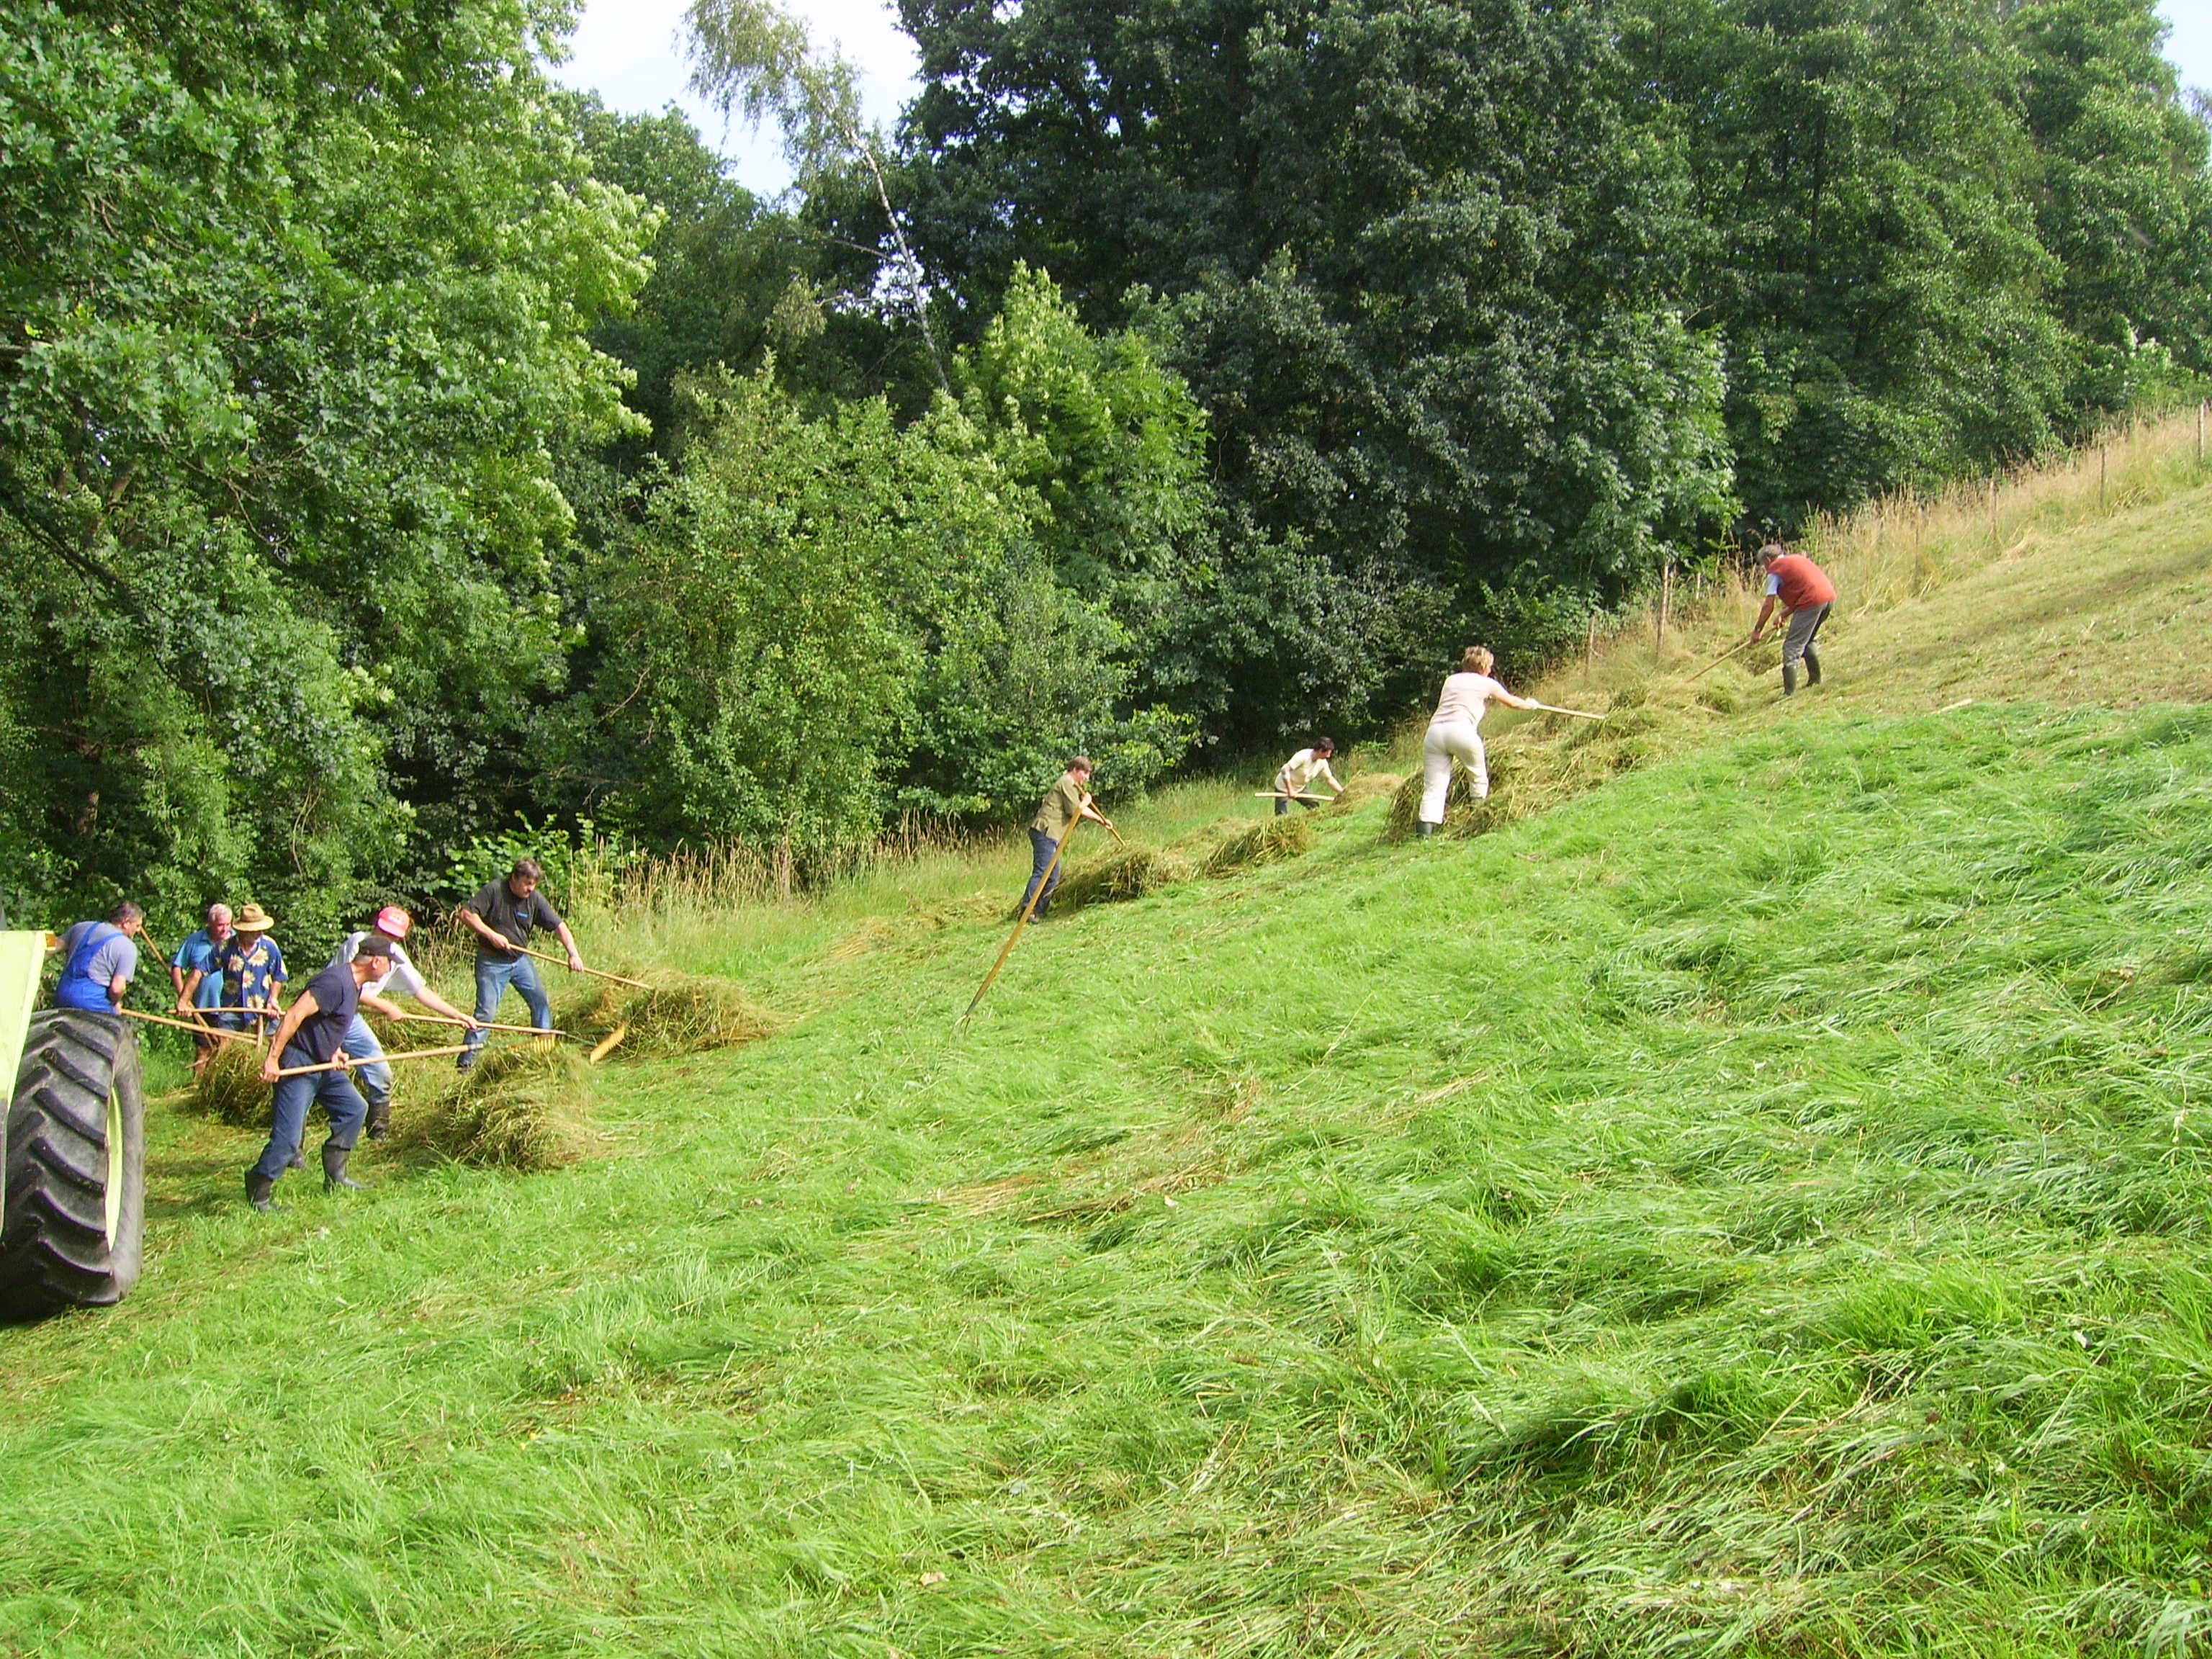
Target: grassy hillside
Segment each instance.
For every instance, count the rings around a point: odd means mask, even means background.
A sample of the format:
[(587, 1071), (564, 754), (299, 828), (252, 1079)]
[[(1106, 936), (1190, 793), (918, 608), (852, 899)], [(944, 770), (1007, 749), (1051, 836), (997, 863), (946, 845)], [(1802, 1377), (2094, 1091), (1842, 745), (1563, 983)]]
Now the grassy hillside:
[[(2209, 494), (2197, 490), (1843, 617), (1828, 685), (1784, 707), (1741, 672), (1705, 704), (1618, 654), (1594, 678), (1658, 712), (1623, 775), (1475, 839), (1386, 843), (1383, 799), (1320, 816), (1304, 857), (1059, 918), (1034, 933), (972, 1022), (954, 1024), (997, 946), (1018, 875), (1003, 851), (884, 870), (817, 906), (631, 916), (635, 952), (739, 978), (791, 1022), (782, 1036), (735, 1053), (604, 1068), (599, 1105), (615, 1156), (532, 1177), (365, 1158), (378, 1190), (258, 1218), (237, 1197), (256, 1137), (162, 1113), (148, 1277), (122, 1309), (0, 1335), (0, 1642), (48, 1654), (1161, 1655), (2187, 1652), (2212, 1638), (2212, 1279), (2206, 1252), (2212, 1089), (2212, 714), (2167, 704), (2202, 694)], [(1158, 840), (1261, 801), (1194, 789), (1123, 823)]]

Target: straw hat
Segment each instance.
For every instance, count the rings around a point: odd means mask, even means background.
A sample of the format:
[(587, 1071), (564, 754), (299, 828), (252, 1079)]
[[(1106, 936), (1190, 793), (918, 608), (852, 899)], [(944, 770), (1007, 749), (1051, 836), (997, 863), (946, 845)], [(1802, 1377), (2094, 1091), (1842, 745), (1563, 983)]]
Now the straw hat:
[(235, 930), (241, 933), (260, 933), (268, 931), (274, 927), (273, 920), (258, 903), (248, 902), (239, 909), (233, 922)]

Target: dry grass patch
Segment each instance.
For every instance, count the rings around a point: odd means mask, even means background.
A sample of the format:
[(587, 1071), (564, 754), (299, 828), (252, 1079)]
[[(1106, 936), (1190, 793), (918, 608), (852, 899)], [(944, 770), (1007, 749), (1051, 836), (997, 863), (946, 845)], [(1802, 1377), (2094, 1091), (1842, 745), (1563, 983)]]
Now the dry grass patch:
[(1133, 846), (1121, 848), (1062, 878), (1051, 901), (1054, 907), (1071, 910), (1091, 904), (1133, 900), (1188, 880), (1198, 872), (1192, 860), (1177, 849)]
[(262, 1053), (250, 1042), (221, 1042), (216, 1054), (197, 1075), (188, 1099), (193, 1110), (229, 1126), (246, 1128), (266, 1127), (270, 1115), (270, 1085), (261, 1079)]
[(526, 1172), (562, 1167), (590, 1156), (605, 1144), (594, 1124), (591, 1067), (574, 1047), (550, 1040), (527, 1040), (489, 1050), (447, 1092), (394, 1120), (393, 1145), (428, 1148), (462, 1164)]
[(627, 1034), (613, 1054), (632, 1058), (664, 1058), (742, 1046), (774, 1035), (775, 1018), (734, 984), (720, 979), (663, 970), (653, 975), (648, 989), (641, 991), (609, 981), (595, 981), (559, 1008), (556, 1024), (593, 1044), (626, 1026)]
[(1208, 876), (1223, 876), (1299, 856), (1310, 851), (1315, 843), (1314, 830), (1303, 808), (1293, 814), (1267, 817), (1232, 836), (1207, 857), (1203, 869)]

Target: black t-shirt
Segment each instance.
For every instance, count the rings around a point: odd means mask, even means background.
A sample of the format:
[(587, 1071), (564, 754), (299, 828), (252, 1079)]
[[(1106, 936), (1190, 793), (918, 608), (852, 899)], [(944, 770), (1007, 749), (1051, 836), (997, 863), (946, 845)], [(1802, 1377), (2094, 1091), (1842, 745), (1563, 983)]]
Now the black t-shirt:
[(334, 962), (313, 977), (305, 989), (316, 1003), (316, 1012), (302, 1022), (285, 1048), (283, 1062), (289, 1065), (326, 1062), (335, 1057), (357, 1011), (359, 991), (349, 962)]
[[(558, 929), (562, 920), (540, 890), (534, 889), (527, 898), (516, 898), (505, 877), (486, 884), (464, 906), (515, 945), (528, 945), (533, 926)], [(507, 960), (513, 953), (498, 951), (477, 937), (478, 953)]]

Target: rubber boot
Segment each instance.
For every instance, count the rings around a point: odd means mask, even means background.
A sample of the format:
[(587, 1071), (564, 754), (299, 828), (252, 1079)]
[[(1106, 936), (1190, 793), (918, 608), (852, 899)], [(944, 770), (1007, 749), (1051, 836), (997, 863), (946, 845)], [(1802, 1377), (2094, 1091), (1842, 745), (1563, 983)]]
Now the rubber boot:
[(1806, 683), (1808, 687), (1821, 684), (1821, 671), (1819, 659), (1814, 648), (1808, 645), (1805, 651), (1803, 659), (1806, 674)]
[(364, 1133), (371, 1139), (382, 1140), (389, 1133), (390, 1100), (386, 1097), (368, 1101), (368, 1110), (364, 1126)]
[(1793, 695), (1796, 688), (1796, 673), (1794, 665), (1784, 664), (1782, 669), (1784, 692), (1784, 696)]
[(245, 1176), (246, 1195), (249, 1205), (257, 1211), (266, 1213), (281, 1211), (288, 1207), (276, 1202), (273, 1196), (274, 1178), (258, 1176), (250, 1170)]
[(369, 1190), (369, 1185), (352, 1179), (346, 1174), (350, 1149), (338, 1147), (327, 1141), (320, 1152), (325, 1175), (325, 1189), (326, 1193), (343, 1188), (356, 1190)]
[(1437, 826), (1424, 820), (1419, 823), (1418, 830), (1419, 838), (1425, 839), (1432, 837)]

